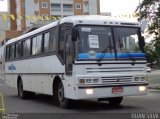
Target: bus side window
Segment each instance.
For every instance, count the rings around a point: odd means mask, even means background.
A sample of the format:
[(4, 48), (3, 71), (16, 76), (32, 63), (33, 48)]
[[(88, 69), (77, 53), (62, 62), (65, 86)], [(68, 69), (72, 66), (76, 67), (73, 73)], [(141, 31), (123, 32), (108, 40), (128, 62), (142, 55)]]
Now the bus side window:
[(19, 58), (21, 57), (21, 42), (17, 42), (16, 45), (16, 49), (15, 47), (16, 53), (15, 54), (16, 56), (14, 57)]
[(49, 33), (45, 33), (44, 36), (44, 47), (43, 45), (44, 49), (43, 48), (44, 52), (44, 53), (49, 52), (49, 41), (50, 33), (48, 32)]
[(15, 44), (11, 44), (9, 47), (10, 47), (9, 50), (9, 59), (14, 59), (15, 53)]
[(32, 40), (28, 39), (22, 42), (23, 46), (23, 51), (22, 56), (29, 56), (30, 54), (30, 47), (31, 41)]
[(64, 56), (65, 42), (65, 32), (66, 28), (65, 25), (61, 25), (59, 31), (59, 45), (58, 50), (59, 54), (64, 61)]
[(56, 51), (56, 29), (54, 28), (55, 29), (51, 29), (50, 34), (49, 48), (50, 53), (51, 52)]
[(36, 54), (41, 54), (42, 50), (41, 52), (42, 48), (41, 49), (42, 45), (42, 35), (38, 35), (37, 38), (36, 47), (37, 51), (36, 49)]
[(36, 46), (37, 38), (35, 36), (32, 40), (32, 55), (35, 55), (36, 53)]
[(38, 36), (33, 38), (32, 41), (32, 55), (41, 54), (42, 50), (41, 52), (42, 48), (41, 49), (42, 45), (42, 35), (38, 35)]
[(6, 59), (9, 60), (9, 46), (7, 46), (6, 49)]

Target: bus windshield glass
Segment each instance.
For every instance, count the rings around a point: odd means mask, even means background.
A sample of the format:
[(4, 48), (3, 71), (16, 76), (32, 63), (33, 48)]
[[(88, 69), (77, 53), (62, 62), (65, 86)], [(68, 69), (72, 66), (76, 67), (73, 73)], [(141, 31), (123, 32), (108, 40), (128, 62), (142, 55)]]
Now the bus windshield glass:
[(139, 40), (139, 28), (135, 28), (121, 27), (115, 27), (113, 28), (114, 34), (115, 46), (117, 54), (117, 58), (119, 59), (134, 58), (138, 57), (142, 57), (142, 55), (144, 55), (140, 50), (138, 42)]
[(126, 59), (135, 58), (133, 59), (140, 58), (144, 58), (144, 54), (140, 51), (138, 42), (139, 40), (139, 28), (118, 27), (102, 26), (76, 26), (76, 30), (77, 29), (79, 33), (77, 42), (78, 42), (78, 48), (77, 60), (96, 60), (100, 58), (103, 54), (103, 60), (111, 60), (122, 59)]

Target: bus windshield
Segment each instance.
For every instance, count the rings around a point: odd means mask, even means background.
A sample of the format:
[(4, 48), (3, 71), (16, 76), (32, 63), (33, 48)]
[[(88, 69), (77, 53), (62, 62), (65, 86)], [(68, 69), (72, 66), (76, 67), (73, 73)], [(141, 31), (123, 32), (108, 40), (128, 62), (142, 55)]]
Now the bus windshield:
[(94, 60), (98, 59), (103, 55), (104, 55), (103, 58), (105, 60), (113, 59), (111, 60), (122, 59), (130, 59), (131, 57), (135, 59), (138, 58), (144, 58), (144, 54), (140, 50), (138, 42), (139, 40), (139, 28), (127, 27), (119, 27), (101, 26), (76, 26), (76, 30), (77, 29), (79, 33), (78, 40), (78, 52), (77, 56), (78, 60), (88, 60), (86, 59)]

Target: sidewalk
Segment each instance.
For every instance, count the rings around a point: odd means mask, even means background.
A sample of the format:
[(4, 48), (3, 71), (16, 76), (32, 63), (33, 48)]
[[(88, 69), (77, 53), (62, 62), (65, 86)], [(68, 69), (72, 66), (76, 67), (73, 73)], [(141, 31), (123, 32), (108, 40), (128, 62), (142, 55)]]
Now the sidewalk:
[(151, 71), (153, 72), (149, 73), (148, 74), (149, 88), (149, 89), (153, 89), (160, 90), (160, 70), (153, 70)]
[(160, 84), (149, 84), (149, 89), (153, 89), (160, 90)]

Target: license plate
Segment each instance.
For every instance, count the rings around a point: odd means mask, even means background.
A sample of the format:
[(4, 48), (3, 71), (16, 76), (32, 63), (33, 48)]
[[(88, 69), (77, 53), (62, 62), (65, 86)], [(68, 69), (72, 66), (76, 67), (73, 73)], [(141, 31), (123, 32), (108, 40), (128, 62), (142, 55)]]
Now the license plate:
[(113, 95), (114, 94), (118, 94), (123, 92), (123, 87), (113, 87), (112, 90)]

